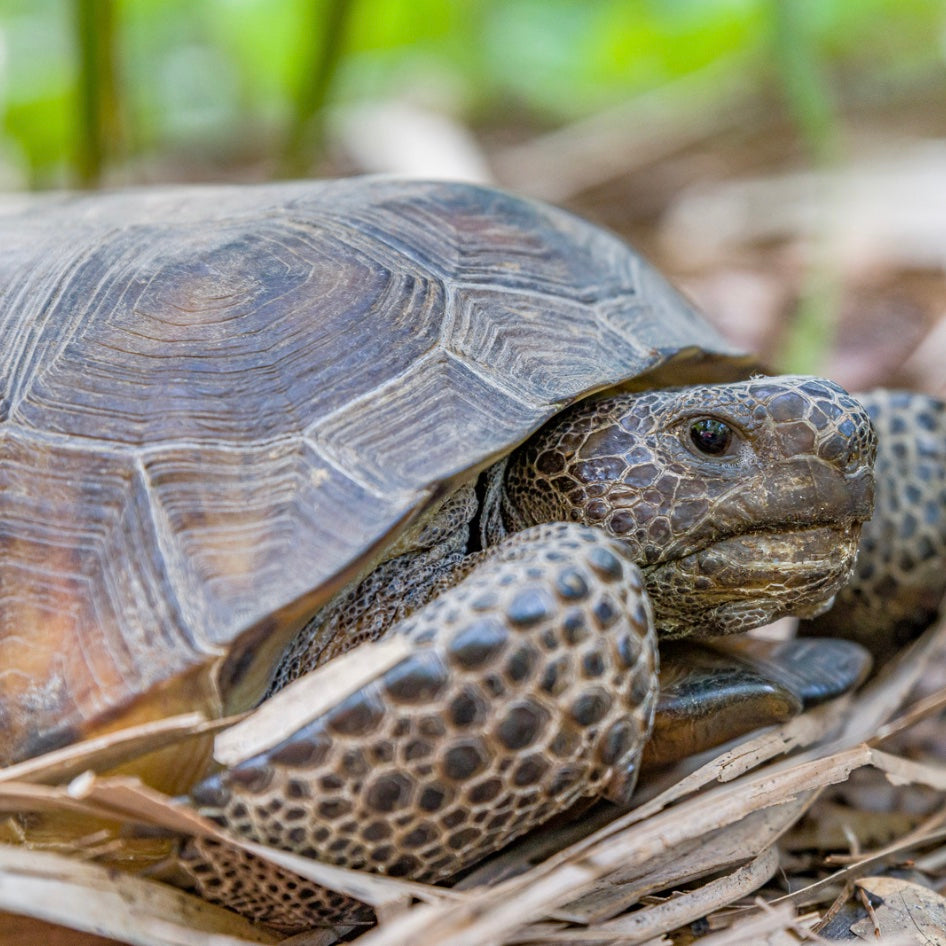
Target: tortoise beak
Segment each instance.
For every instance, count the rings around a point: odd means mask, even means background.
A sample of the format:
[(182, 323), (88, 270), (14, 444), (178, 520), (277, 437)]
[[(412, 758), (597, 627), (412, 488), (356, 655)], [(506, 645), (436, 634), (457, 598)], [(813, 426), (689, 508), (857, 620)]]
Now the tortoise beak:
[[(840, 472), (836, 466), (814, 456), (794, 457), (783, 462), (782, 469), (767, 491), (764, 501), (771, 508), (784, 508), (788, 510), (787, 523), (804, 522), (862, 523), (872, 518), (874, 503), (874, 480), (872, 468), (860, 467), (852, 472)], [(765, 514), (762, 509), (755, 509), (751, 515)]]

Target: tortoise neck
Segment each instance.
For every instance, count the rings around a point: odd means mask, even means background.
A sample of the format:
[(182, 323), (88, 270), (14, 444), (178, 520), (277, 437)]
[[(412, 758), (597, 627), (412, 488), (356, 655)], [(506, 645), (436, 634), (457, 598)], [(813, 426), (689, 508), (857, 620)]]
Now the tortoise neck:
[[(505, 496), (505, 476), (509, 460), (508, 456), (502, 458), (482, 473), (477, 486), (477, 493), (479, 500), (478, 527), (477, 531), (481, 548), (486, 548), (497, 544), (510, 534), (522, 529), (523, 525), (515, 514), (515, 510), (510, 508)], [(514, 522), (507, 519), (509, 514), (513, 514)]]

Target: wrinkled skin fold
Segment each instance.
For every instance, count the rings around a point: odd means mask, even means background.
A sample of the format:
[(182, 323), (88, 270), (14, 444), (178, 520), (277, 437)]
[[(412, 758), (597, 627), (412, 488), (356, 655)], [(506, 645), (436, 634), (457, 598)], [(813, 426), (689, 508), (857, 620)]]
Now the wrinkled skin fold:
[(748, 630), (774, 620), (788, 612), (798, 617), (813, 618), (830, 608), (839, 589), (848, 581), (857, 553), (859, 524), (848, 524), (842, 527), (822, 526), (771, 534), (747, 533), (722, 540), (682, 558), (646, 568), (645, 583), (655, 610), (655, 617), (665, 637), (686, 635), (688, 627), (704, 627), (707, 636)]

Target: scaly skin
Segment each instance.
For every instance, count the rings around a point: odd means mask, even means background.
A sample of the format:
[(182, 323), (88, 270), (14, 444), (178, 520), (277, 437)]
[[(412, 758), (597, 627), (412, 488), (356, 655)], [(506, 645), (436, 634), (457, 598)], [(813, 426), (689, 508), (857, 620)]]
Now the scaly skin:
[[(662, 636), (712, 635), (748, 630), (790, 612), (808, 617), (824, 609), (847, 579), (853, 564), (858, 528), (872, 502), (872, 481), (867, 471), (876, 451), (875, 437), (852, 400), (833, 385), (812, 379), (763, 379), (742, 384), (653, 391), (629, 399), (625, 394), (578, 406), (538, 434), (510, 459), (502, 501), (502, 528), (494, 517), (487, 527), (495, 535), (541, 521), (560, 519), (593, 524), (626, 543), (643, 570)], [(688, 435), (691, 423), (708, 415), (726, 422), (735, 432), (727, 451), (714, 457), (699, 452)]]
[[(636, 779), (638, 759), (652, 720), (656, 688), (656, 640), (639, 573), (624, 547), (598, 531), (567, 522), (538, 526), (508, 539), (447, 594), (437, 598), (392, 629), (416, 645), (413, 655), (281, 744), (245, 764), (206, 780), (192, 795), (204, 813), (244, 835), (335, 864), (428, 881), (450, 877), (460, 864), (472, 863), (591, 793), (627, 802)], [(195, 841), (183, 851), (183, 863), (205, 896), (283, 928), (365, 919), (365, 910), (345, 898), (292, 884), (285, 875), (258, 882), (265, 870), (256, 859)]]
[[(812, 378), (787, 378), (612, 396), (568, 411), (490, 472), (482, 514), (485, 549), (464, 556), (470, 522), (458, 523), (458, 509), (471, 509), (468, 489), (394, 549), (396, 554), (312, 622), (310, 648), (319, 658), (381, 632), (406, 636), (414, 646), (413, 656), (271, 750), (206, 780), (192, 792), (200, 811), (248, 837), (334, 863), (424, 880), (443, 880), (584, 797), (602, 795), (627, 802), (651, 721), (656, 687), (656, 631), (676, 636), (742, 630), (791, 610), (813, 613), (828, 605), (848, 575), (860, 524), (871, 512), (874, 434), (861, 406), (835, 385)], [(204, 842), (190, 842), (180, 858), (202, 894), (286, 929), (365, 917), (355, 904)], [(307, 668), (301, 644), (290, 654), (291, 674)]]
[(839, 592), (834, 608), (802, 626), (801, 633), (851, 639), (873, 652), (876, 667), (925, 629), (938, 613), (946, 587), (946, 403), (926, 395), (897, 391), (878, 390), (857, 396), (870, 414), (879, 438), (875, 472), (879, 485), (874, 516), (862, 529), (856, 566), (850, 582)]

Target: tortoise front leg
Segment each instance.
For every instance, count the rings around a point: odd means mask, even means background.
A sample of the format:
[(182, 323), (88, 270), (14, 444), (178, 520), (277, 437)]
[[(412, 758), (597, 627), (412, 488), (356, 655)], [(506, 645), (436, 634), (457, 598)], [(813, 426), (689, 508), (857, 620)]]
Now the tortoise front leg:
[[(651, 725), (656, 691), (656, 647), (651, 615), (638, 570), (625, 547), (594, 528), (555, 522), (530, 528), (489, 549), (463, 579), (390, 630), (411, 640), (414, 653), (277, 746), (235, 768), (209, 777), (193, 791), (192, 800), (201, 812), (244, 836), (336, 864), (432, 882), (450, 876), (583, 798), (597, 794), (627, 802), (634, 785), (640, 754)], [(215, 860), (215, 847), (193, 841), (181, 858), (202, 894), (273, 923), (291, 900), (311, 922), (341, 919), (351, 907), (331, 896), (308, 895), (307, 903), (277, 880), (247, 884), (244, 875)]]

